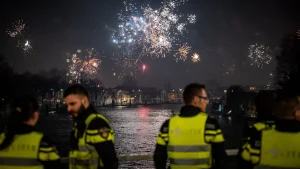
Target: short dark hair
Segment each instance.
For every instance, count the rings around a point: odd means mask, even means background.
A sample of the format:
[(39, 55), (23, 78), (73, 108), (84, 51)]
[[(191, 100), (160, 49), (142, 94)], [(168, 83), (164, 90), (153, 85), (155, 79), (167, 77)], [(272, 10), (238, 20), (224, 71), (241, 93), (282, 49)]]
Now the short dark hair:
[(194, 98), (194, 96), (195, 96), (201, 92), (201, 90), (205, 90), (205, 85), (196, 83), (192, 83), (192, 84), (187, 85), (184, 90), (183, 95), (183, 97), (185, 104), (190, 104)]
[(20, 95), (20, 96), (13, 100), (12, 104), (11, 102), (10, 116), (8, 121), (7, 128), (5, 135), (5, 139), (3, 141), (0, 145), (0, 150), (2, 150), (8, 147), (14, 141), (14, 137), (16, 133), (16, 129), (20, 127), (20, 124), (29, 120), (35, 112), (39, 110), (39, 107), (37, 99), (34, 96), (30, 95)]
[(293, 114), (296, 108), (300, 105), (297, 94), (296, 93), (288, 92), (281, 92), (278, 97), (276, 106), (275, 110), (275, 114), (278, 119), (290, 116), (291, 116), (295, 115)]
[(80, 85), (76, 84), (74, 85), (73, 85), (67, 88), (65, 91), (63, 96), (64, 98), (72, 94), (85, 96), (88, 97), (88, 93), (86, 89)]

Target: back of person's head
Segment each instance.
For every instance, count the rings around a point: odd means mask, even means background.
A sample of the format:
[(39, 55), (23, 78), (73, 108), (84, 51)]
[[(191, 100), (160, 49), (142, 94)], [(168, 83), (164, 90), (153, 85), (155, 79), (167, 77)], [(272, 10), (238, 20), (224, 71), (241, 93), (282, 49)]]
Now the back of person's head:
[(185, 104), (191, 104), (194, 99), (195, 96), (199, 95), (199, 93), (203, 90), (205, 90), (205, 85), (201, 84), (193, 83), (188, 85), (187, 85), (184, 90), (183, 95), (183, 97)]
[(12, 142), (17, 129), (20, 127), (22, 123), (25, 123), (31, 120), (34, 124), (33, 125), (37, 122), (38, 117), (37, 112), (38, 114), (39, 106), (37, 101), (33, 96), (27, 95), (23, 95), (18, 97), (11, 103), (10, 112), (10, 117), (8, 122), (7, 129), (5, 135), (5, 139), (0, 146), (0, 150), (4, 149), (12, 143), (10, 142)]
[(276, 118), (281, 119), (294, 119), (295, 117), (295, 113), (297, 109), (300, 105), (299, 98), (298, 98), (296, 93), (289, 92), (283, 91), (284, 92), (280, 92), (278, 97), (277, 102), (275, 109), (275, 112)]
[(39, 106), (37, 101), (36, 98), (30, 95), (23, 95), (18, 97), (12, 102), (11, 107), (11, 112), (10, 110), (11, 116), (13, 121), (17, 123), (22, 123), (28, 121), (33, 115), (33, 114), (39, 110)]
[(86, 96), (88, 99), (88, 93), (86, 89), (80, 85), (76, 84), (74, 85), (73, 85), (67, 88), (65, 91), (63, 96), (64, 98), (70, 95)]
[(260, 91), (257, 95), (255, 99), (255, 107), (256, 111), (258, 114), (258, 119), (261, 120), (271, 120), (275, 118), (274, 116), (274, 112), (276, 100), (276, 93), (272, 91)]

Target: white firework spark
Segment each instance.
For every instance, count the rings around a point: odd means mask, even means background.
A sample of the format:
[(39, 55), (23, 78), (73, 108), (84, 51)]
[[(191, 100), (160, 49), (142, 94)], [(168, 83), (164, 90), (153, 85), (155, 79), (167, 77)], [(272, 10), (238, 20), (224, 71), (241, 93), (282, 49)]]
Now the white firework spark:
[(271, 52), (272, 52), (268, 46), (264, 46), (263, 44), (256, 44), (258, 43), (251, 45), (250, 44), (248, 57), (251, 61), (251, 66), (255, 66), (259, 68), (263, 69), (264, 65), (269, 65), (272, 59)]
[(199, 54), (195, 53), (192, 55), (192, 59), (191, 59), (193, 63), (200, 62), (201, 61), (200, 58)]
[(23, 51), (26, 53), (30, 52), (32, 49), (32, 47), (29, 41), (26, 41), (23, 47)]
[(196, 23), (196, 15), (189, 15), (188, 18), (189, 23), (193, 23), (192, 24)]

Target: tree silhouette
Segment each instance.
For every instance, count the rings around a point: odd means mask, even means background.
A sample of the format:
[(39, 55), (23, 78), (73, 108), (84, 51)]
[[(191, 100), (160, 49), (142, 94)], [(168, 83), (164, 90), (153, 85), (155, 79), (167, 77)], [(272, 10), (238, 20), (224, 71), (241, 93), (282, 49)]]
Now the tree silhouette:
[(300, 30), (297, 32), (289, 35), (285, 37), (282, 41), (280, 54), (276, 57), (277, 65), (276, 69), (275, 82), (277, 86), (277, 87), (281, 88), (285, 90), (294, 90), (294, 92), (299, 92), (300, 78)]
[(12, 88), (11, 84), (12, 82), (13, 70), (8, 63), (5, 57), (1, 55), (0, 56), (0, 79), (1, 83), (0, 94), (0, 101), (4, 101), (8, 100), (10, 93), (10, 92)]

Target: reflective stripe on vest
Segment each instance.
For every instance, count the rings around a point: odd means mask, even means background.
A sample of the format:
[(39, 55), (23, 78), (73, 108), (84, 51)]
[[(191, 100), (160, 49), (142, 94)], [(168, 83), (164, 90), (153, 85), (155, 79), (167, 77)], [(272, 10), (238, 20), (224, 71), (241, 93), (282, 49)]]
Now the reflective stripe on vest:
[(94, 146), (91, 146), (79, 145), (78, 148), (79, 151), (96, 151), (96, 150)]
[(0, 157), (0, 165), (13, 166), (37, 166), (42, 164), (36, 159), (24, 158), (20, 158), (4, 157)]
[(209, 158), (201, 159), (176, 159), (170, 158), (170, 162), (171, 164), (180, 165), (201, 165), (208, 164), (210, 163), (210, 159)]
[(70, 157), (69, 161), (71, 164), (78, 165), (84, 165), (82, 166), (91, 165), (98, 165), (99, 160), (98, 158), (94, 158), (86, 160), (71, 158)]
[(168, 157), (170, 160), (170, 165), (171, 169), (179, 169), (184, 168), (188, 166), (189, 169), (211, 168), (211, 145), (206, 143), (204, 138), (205, 126), (208, 115), (200, 112), (199, 114), (193, 117), (189, 118), (183, 118), (177, 115), (173, 116), (170, 120), (169, 125), (169, 140), (167, 148), (168, 153)]
[(168, 146), (167, 149), (168, 151), (173, 152), (195, 152), (208, 151), (210, 150), (210, 146), (206, 145), (202, 145), (204, 146)]
[[(37, 132), (34, 131), (26, 134), (16, 134), (12, 143), (6, 148), (0, 151), (0, 169), (42, 169), (44, 168), (42, 164), (38, 161), (38, 154), (41, 140), (44, 134)], [(0, 143), (5, 139), (5, 134), (1, 134)]]
[(279, 167), (275, 167), (262, 165), (258, 165), (253, 168), (254, 169), (300, 169), (299, 167), (297, 168), (293, 168)]
[(257, 167), (264, 168), (276, 167), (279, 169), (280, 168), (300, 168), (300, 148), (299, 144), (300, 138), (300, 133), (298, 132), (280, 132), (273, 128), (268, 128), (270, 129), (266, 129), (262, 130), (262, 135), (260, 155), (259, 158), (258, 163), (255, 163), (257, 158), (257, 154), (256, 156), (252, 155), (250, 156), (253, 164), (257, 164), (256, 168)]

